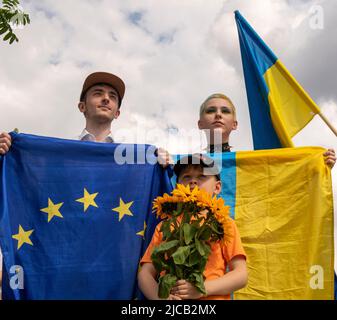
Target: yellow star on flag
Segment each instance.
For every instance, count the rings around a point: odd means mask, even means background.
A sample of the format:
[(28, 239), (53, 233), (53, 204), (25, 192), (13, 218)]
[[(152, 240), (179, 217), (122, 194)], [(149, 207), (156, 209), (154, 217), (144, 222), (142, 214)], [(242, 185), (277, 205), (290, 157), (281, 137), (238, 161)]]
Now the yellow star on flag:
[(41, 209), (40, 211), (47, 213), (48, 213), (48, 223), (49, 223), (51, 219), (55, 216), (62, 218), (64, 218), (63, 217), (59, 210), (60, 208), (63, 204), (63, 202), (58, 204), (54, 204), (50, 198), (48, 198), (48, 207)]
[(76, 200), (78, 202), (80, 202), (84, 204), (84, 213), (87, 210), (90, 205), (96, 207), (98, 207), (94, 200), (98, 193), (94, 193), (92, 194), (88, 193), (88, 192), (85, 187), (84, 190), (84, 197)]
[(132, 212), (129, 209), (133, 203), (133, 201), (132, 201), (128, 203), (124, 203), (124, 202), (121, 197), (119, 207), (114, 208), (111, 210), (118, 212), (119, 214), (119, 221), (126, 215), (133, 216)]
[(33, 246), (33, 244), (29, 238), (34, 231), (33, 229), (28, 231), (24, 231), (24, 230), (21, 225), (19, 225), (19, 229), (18, 234), (13, 235), (12, 238), (18, 240), (18, 245), (17, 249), (19, 250), (24, 243), (25, 243), (29, 244)]
[(142, 236), (144, 239), (145, 233), (145, 231), (147, 227), (145, 220), (144, 223), (144, 229), (141, 231), (137, 233), (137, 235)]

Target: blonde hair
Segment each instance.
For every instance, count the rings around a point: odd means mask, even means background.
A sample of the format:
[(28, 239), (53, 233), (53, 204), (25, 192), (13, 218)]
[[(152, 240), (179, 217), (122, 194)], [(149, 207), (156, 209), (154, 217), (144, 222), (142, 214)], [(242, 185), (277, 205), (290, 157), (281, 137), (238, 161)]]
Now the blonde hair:
[(229, 102), (232, 107), (234, 116), (236, 120), (236, 110), (234, 105), (230, 98), (225, 95), (221, 93), (215, 93), (206, 98), (206, 100), (201, 104), (200, 109), (200, 118), (205, 110), (207, 102), (212, 99), (217, 98), (223, 99)]

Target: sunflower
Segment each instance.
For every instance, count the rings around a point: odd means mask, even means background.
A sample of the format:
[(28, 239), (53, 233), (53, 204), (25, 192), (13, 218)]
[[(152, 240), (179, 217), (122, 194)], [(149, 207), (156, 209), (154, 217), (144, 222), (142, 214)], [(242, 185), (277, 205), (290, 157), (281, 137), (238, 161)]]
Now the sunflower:
[(230, 207), (225, 205), (224, 199), (220, 198), (216, 198), (215, 195), (212, 199), (212, 203), (211, 210), (214, 216), (218, 222), (222, 225), (224, 232), (224, 240), (225, 242), (229, 241), (229, 240), (231, 236), (231, 232), (230, 230), (232, 226), (230, 215)]
[[(177, 184), (176, 188), (171, 193), (171, 195), (165, 194), (156, 198), (153, 203), (153, 210), (156, 211), (157, 216), (163, 219), (168, 218), (163, 224), (162, 231), (165, 236), (165, 241), (158, 246), (159, 249), (153, 251), (151, 258), (157, 263), (155, 267), (159, 274), (165, 273), (160, 278), (158, 291), (159, 297), (166, 298), (172, 285), (165, 277), (169, 275), (177, 279), (181, 279), (182, 275), (191, 281), (203, 293), (205, 293), (203, 278), (203, 274), (210, 251), (210, 242), (217, 241), (223, 241), (225, 244), (232, 236), (231, 232), (232, 222), (229, 216), (229, 206), (226, 206), (224, 200), (215, 196), (214, 197), (206, 191), (197, 187), (191, 190), (189, 185), (185, 186), (181, 184)], [(197, 262), (191, 266), (189, 261), (193, 258)], [(169, 243), (177, 243), (172, 247), (165, 247)], [(190, 252), (187, 258), (185, 255), (187, 248)], [(181, 263), (176, 263), (175, 259), (180, 259)], [(185, 225), (190, 223), (190, 227)], [(183, 253), (182, 246), (185, 250)]]
[(191, 191), (190, 187), (189, 185), (185, 186), (182, 184), (177, 184), (176, 189), (173, 190), (172, 194), (177, 197), (181, 199), (182, 202), (196, 202), (197, 200), (197, 196), (200, 190), (199, 189), (197, 186)]
[(197, 204), (199, 207), (206, 208), (211, 208), (212, 206), (212, 198), (210, 194), (209, 193), (202, 189), (200, 189), (198, 194), (197, 195)]
[(211, 211), (215, 217), (218, 222), (222, 224), (225, 230), (227, 229), (230, 221), (229, 218), (230, 207), (225, 205), (224, 199), (214, 196), (212, 197), (209, 193), (202, 189), (200, 189), (196, 186), (192, 191), (189, 185), (185, 186), (181, 184), (177, 184), (176, 189), (173, 189), (171, 197), (169, 194), (165, 193), (162, 197), (160, 196), (155, 199), (153, 203), (153, 211), (156, 211), (156, 215), (162, 219), (164, 219), (170, 216), (168, 212), (164, 212), (163, 205), (170, 203), (180, 203), (178, 202), (187, 203), (191, 202), (198, 204), (196, 205), (202, 209), (207, 209)]
[(163, 212), (163, 204), (169, 202), (171, 197), (166, 193), (164, 193), (163, 197), (159, 196), (153, 201), (153, 212), (157, 211), (156, 212), (157, 219), (159, 217), (162, 219), (164, 219), (168, 217), (168, 215), (167, 214)]

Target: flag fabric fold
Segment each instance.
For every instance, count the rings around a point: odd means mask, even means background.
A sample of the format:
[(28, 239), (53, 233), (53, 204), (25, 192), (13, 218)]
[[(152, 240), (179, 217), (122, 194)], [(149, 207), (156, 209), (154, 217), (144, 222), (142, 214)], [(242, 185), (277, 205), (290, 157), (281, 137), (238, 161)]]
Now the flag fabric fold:
[(282, 147), (293, 147), (292, 138), (304, 127), (311, 121), (315, 114), (320, 114), (320, 109), (282, 63), (253, 29), (239, 12), (235, 10), (235, 16), (238, 32), (248, 101), (253, 139), (254, 149), (270, 149)]
[[(157, 222), (152, 212), (152, 202), (155, 197), (172, 189), (166, 172), (157, 164), (153, 146), (145, 145), (119, 145), (67, 140), (12, 133), (13, 142), (10, 152), (1, 159), (0, 210), (0, 243), (3, 254), (4, 264), (3, 299), (134, 299), (137, 294), (137, 274), (139, 261), (150, 240), (155, 226)], [(137, 160), (144, 159), (143, 164), (135, 164)]]

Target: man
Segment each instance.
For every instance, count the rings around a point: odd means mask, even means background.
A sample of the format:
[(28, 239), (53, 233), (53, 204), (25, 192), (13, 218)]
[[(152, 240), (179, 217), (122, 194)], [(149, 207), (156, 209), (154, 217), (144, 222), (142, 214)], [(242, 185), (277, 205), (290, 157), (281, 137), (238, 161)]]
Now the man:
[[(111, 131), (112, 121), (118, 119), (122, 102), (125, 92), (125, 85), (122, 79), (113, 74), (105, 72), (96, 72), (91, 74), (85, 79), (80, 95), (80, 100), (78, 104), (79, 111), (84, 114), (86, 123), (85, 128), (77, 139), (84, 141), (90, 141), (106, 143), (114, 143)], [(0, 155), (6, 154), (9, 150), (11, 146), (11, 137), (8, 133), (4, 132), (0, 134)], [(157, 151), (158, 161), (164, 169), (167, 167), (170, 161), (168, 152), (160, 148)], [(0, 288), (2, 275), (1, 270), (2, 265), (1, 252), (0, 250)]]
[[(80, 96), (80, 101), (78, 104), (79, 111), (84, 114), (86, 122), (85, 128), (79, 137), (79, 140), (87, 140), (99, 142), (114, 142), (111, 133), (111, 125), (113, 120), (119, 118), (121, 105), (125, 92), (125, 83), (118, 77), (116, 75), (104, 72), (96, 72), (89, 75), (84, 81)], [(11, 145), (11, 136), (5, 132), (0, 135), (0, 154), (3, 155), (8, 152)]]
[[(96, 72), (89, 75), (84, 81), (80, 96), (80, 102), (78, 103), (78, 107), (81, 113), (83, 113), (86, 121), (86, 126), (78, 138), (78, 140), (110, 143), (114, 142), (111, 131), (112, 120), (118, 119), (122, 102), (125, 92), (125, 85), (122, 79), (113, 74), (105, 72)], [(0, 134), (0, 155), (3, 155), (8, 152), (11, 145), (11, 137), (8, 133), (4, 132)], [(163, 149), (159, 148), (157, 151), (158, 155), (158, 161), (164, 168), (168, 166), (170, 160), (167, 152)]]
[(99, 142), (114, 142), (111, 133), (111, 125), (113, 120), (118, 119), (120, 113), (120, 109), (125, 90), (125, 84), (120, 78), (112, 74), (104, 72), (96, 72), (89, 75), (84, 82), (80, 96), (80, 102), (78, 103), (78, 107), (81, 113), (83, 113), (86, 121), (86, 126), (79, 138), (81, 140), (87, 140)]

